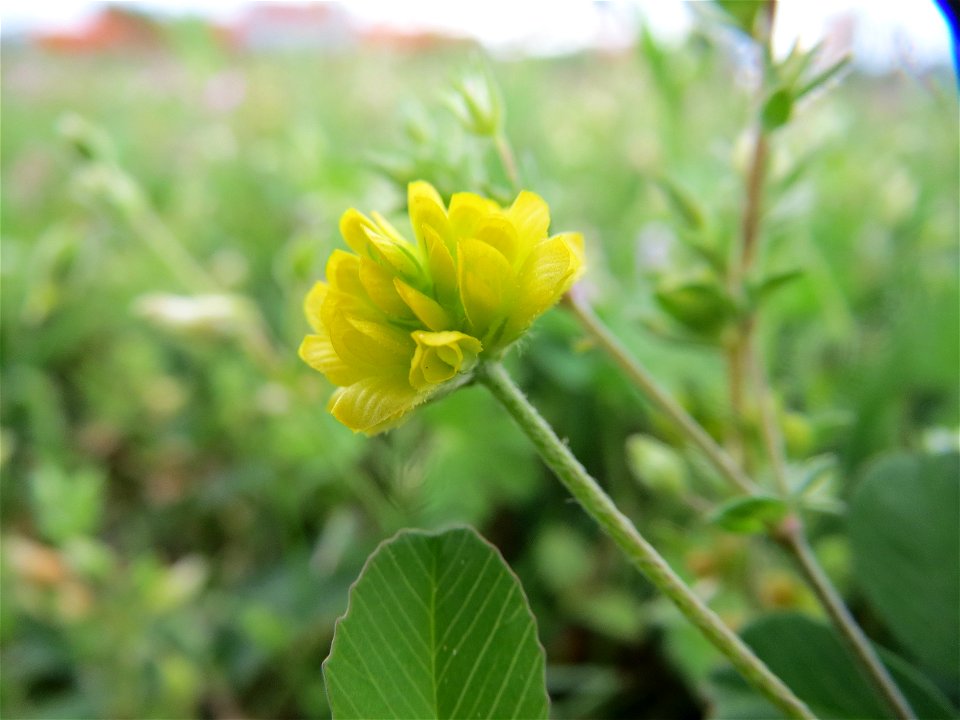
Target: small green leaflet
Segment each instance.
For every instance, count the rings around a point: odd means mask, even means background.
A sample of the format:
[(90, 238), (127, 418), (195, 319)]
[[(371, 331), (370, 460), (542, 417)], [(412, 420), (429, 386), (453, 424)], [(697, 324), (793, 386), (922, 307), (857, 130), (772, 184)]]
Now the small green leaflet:
[(545, 687), (545, 655), (537, 637), (536, 623), (518, 580), (497, 550), (470, 528), (462, 527), (435, 533), (405, 530), (385, 542), (372, 554), (351, 590), (347, 613), (338, 621), (330, 655), (324, 663), (325, 684), (334, 718), (547, 718), (549, 702)]
[(766, 532), (769, 523), (780, 521), (789, 511), (788, 505), (781, 499), (771, 496), (760, 495), (733, 499), (716, 508), (710, 515), (710, 520), (722, 528), (732, 532), (748, 534)]

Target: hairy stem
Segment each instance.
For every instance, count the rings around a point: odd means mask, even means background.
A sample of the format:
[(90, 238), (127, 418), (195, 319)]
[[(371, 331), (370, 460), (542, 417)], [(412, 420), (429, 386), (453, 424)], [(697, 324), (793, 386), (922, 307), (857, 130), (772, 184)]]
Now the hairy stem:
[(650, 402), (666, 415), (681, 429), (688, 439), (706, 455), (716, 469), (737, 489), (748, 494), (757, 493), (758, 489), (733, 460), (669, 393), (660, 387), (646, 368), (624, 348), (620, 341), (607, 329), (588, 306), (569, 292), (564, 299), (565, 306), (569, 308), (592, 337), (624, 371), (644, 394)]
[(505, 408), (532, 442), (542, 458), (588, 514), (617, 545), (629, 559), (731, 662), (739, 673), (790, 718), (813, 718), (811, 711), (720, 619), (671, 568), (665, 560), (618, 509), (610, 498), (584, 468), (512, 381), (500, 364), (487, 364), (478, 367), (477, 378)]

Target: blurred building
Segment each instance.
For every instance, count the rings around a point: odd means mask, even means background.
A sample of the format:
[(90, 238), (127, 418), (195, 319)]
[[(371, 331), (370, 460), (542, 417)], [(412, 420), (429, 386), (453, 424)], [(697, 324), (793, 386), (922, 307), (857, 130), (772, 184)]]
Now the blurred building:
[(162, 30), (157, 20), (146, 14), (118, 5), (108, 5), (92, 18), (73, 29), (62, 31), (40, 32), (33, 36), (33, 40), (42, 48), (60, 52), (83, 53), (111, 51), (133, 51), (158, 49), (163, 46)]
[[(263, 52), (297, 50), (336, 52), (359, 46), (411, 53), (471, 44), (475, 41), (441, 31), (397, 28), (386, 24), (365, 25), (347, 11), (344, 6), (336, 2), (310, 3), (252, 3), (244, 8), (236, 19), (214, 25), (198, 17), (190, 20), (207, 26), (216, 42), (235, 51)], [(164, 24), (177, 21), (151, 15), (119, 5), (106, 5), (90, 19), (66, 30), (44, 31), (33, 34), (30, 39), (43, 49), (67, 53), (151, 50), (167, 47)]]
[(339, 3), (325, 2), (300, 4), (272, 3), (254, 3), (248, 6), (238, 21), (231, 25), (223, 28), (224, 34), (232, 46), (238, 49), (253, 50), (321, 49), (336, 50), (355, 45), (358, 34), (350, 16)]

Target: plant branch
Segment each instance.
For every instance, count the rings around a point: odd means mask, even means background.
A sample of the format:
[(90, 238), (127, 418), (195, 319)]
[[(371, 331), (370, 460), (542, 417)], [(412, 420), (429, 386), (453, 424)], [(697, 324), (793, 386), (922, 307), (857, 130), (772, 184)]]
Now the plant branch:
[[(742, 303), (745, 295), (745, 282), (758, 254), (760, 222), (762, 212), (763, 192), (769, 146), (767, 135), (762, 123), (757, 123), (747, 172), (740, 240), (729, 267), (727, 281), (729, 294)], [(749, 471), (751, 456), (744, 439), (743, 428), (747, 405), (748, 377), (752, 365), (750, 355), (755, 329), (754, 311), (748, 309), (737, 325), (728, 346), (727, 354), (730, 409), (732, 420), (728, 446), (745, 469)], [(757, 29), (756, 43), (764, 54), (769, 50), (777, 4), (771, 0), (762, 7), (762, 21)], [(760, 86), (762, 93), (766, 80), (766, 64)]]
[[(728, 280), (728, 289), (732, 296), (742, 301), (745, 294), (744, 288), (746, 279), (757, 256), (764, 180), (768, 147), (767, 138), (762, 128), (757, 128), (747, 179), (744, 209), (741, 227), (741, 241), (738, 251), (730, 265)], [(743, 436), (743, 424), (747, 406), (748, 378), (752, 364), (750, 357), (756, 325), (754, 312), (748, 309), (738, 323), (727, 351), (730, 409), (732, 418), (731, 433), (728, 443), (731, 450), (744, 467), (749, 467), (750, 455)]]
[(728, 394), (730, 409), (730, 431), (724, 436), (724, 446), (732, 459), (739, 467), (745, 467), (747, 458), (742, 429), (745, 401), (742, 342), (738, 332), (738, 337), (729, 341), (725, 349), (725, 359), (727, 367)]
[(756, 334), (751, 334), (751, 346), (747, 348), (747, 356), (751, 364), (749, 370), (754, 382), (754, 390), (759, 402), (761, 425), (761, 434), (771, 463), (774, 479), (780, 493), (784, 498), (788, 498), (790, 494), (783, 437), (776, 416), (776, 410), (773, 400), (773, 394), (768, 382), (766, 370), (759, 350), (756, 346), (757, 340)]
[[(908, 720), (915, 717), (909, 704), (877, 655), (813, 553), (800, 516), (792, 513), (772, 534), (794, 557), (804, 577), (876, 689), (898, 718)], [(759, 408), (762, 438), (776, 484), (782, 497), (789, 502), (790, 496), (782, 435), (777, 421), (772, 392), (758, 344), (756, 311), (748, 308), (738, 327), (731, 349), (731, 407), (735, 416), (742, 417), (748, 378)], [(759, 252), (763, 194), (769, 148), (767, 133), (762, 122), (758, 122), (746, 182), (739, 255), (731, 265), (728, 290), (736, 297), (744, 299), (746, 281)], [(769, 57), (776, 6), (773, 0), (765, 6), (766, 17), (756, 41)], [(766, 63), (760, 93), (767, 92)], [(744, 462), (750, 457), (744, 447)]]
[(509, 413), (532, 442), (542, 458), (588, 514), (617, 545), (637, 568), (726, 656), (739, 673), (790, 718), (813, 718), (811, 711), (720, 619), (671, 568), (665, 560), (641, 534), (579, 462), (513, 382), (500, 364), (484, 363), (477, 368), (477, 377)]
[[(107, 166), (109, 182), (106, 186), (106, 198), (119, 213), (128, 226), (170, 271), (181, 284), (192, 293), (226, 293), (225, 289), (211, 276), (180, 241), (156, 212), (137, 181), (118, 166)], [(272, 377), (277, 377), (281, 363), (280, 355), (273, 342), (270, 329), (260, 309), (251, 302), (245, 308), (245, 316), (239, 326), (239, 341), (254, 361)]]
[(731, 279), (738, 291), (757, 256), (761, 212), (763, 199), (763, 189), (769, 146), (765, 131), (758, 126), (756, 133), (747, 179), (744, 212), (741, 224), (741, 242), (739, 259), (732, 266), (734, 273)]
[(916, 716), (909, 703), (844, 603), (838, 592), (820, 565), (807, 540), (802, 523), (798, 516), (792, 514), (782, 525), (776, 538), (795, 560), (802, 573), (872, 684), (900, 720), (915, 720)]
[(501, 130), (493, 136), (493, 141), (505, 173), (514, 191), (519, 192), (522, 188), (521, 186), (516, 158), (511, 145), (505, 133)]
[(586, 304), (576, 298), (574, 294), (568, 292), (563, 301), (566, 307), (571, 310), (583, 327), (624, 371), (653, 405), (669, 417), (694, 445), (706, 455), (716, 469), (735, 487), (746, 494), (756, 494), (759, 490), (731, 458), (696, 421), (665, 390), (660, 387), (646, 368), (624, 348), (620, 341), (609, 331)]

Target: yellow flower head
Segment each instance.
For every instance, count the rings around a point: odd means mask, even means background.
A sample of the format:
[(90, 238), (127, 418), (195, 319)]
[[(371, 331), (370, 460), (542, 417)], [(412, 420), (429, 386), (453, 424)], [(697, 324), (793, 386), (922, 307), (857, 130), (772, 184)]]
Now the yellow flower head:
[(473, 193), (454, 193), (448, 208), (432, 185), (418, 180), (408, 186), (408, 208), (416, 244), (410, 243), (377, 212), (369, 218), (351, 208), (341, 217), (340, 230), (352, 253), (335, 249), (326, 266), (326, 282), (317, 282), (305, 300), (305, 312), (315, 334), (307, 335), (300, 347), (300, 357), (338, 386), (329, 403), (332, 414), (353, 430), (374, 434), (395, 425), (404, 414), (454, 381), (467, 376), (478, 360), (498, 357), (538, 316), (555, 304), (584, 271), (583, 240), (577, 232), (548, 236), (549, 209), (539, 195), (523, 191), (508, 209)]

